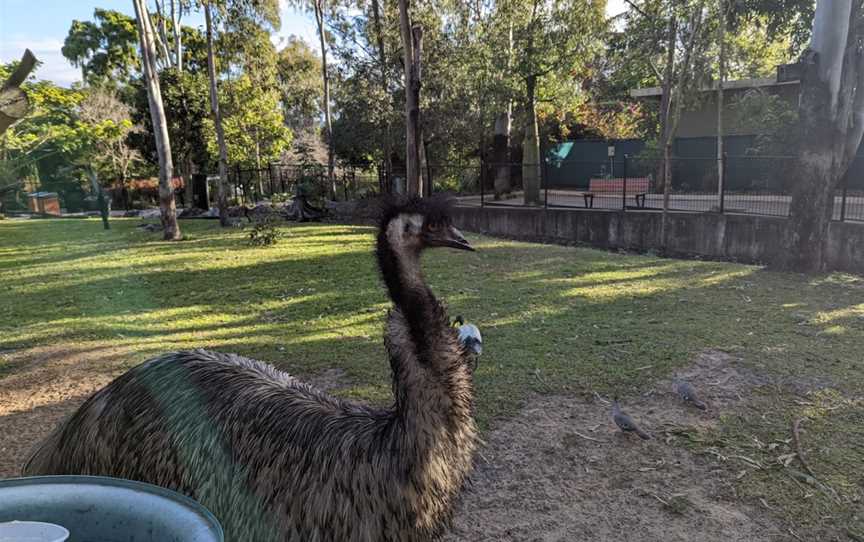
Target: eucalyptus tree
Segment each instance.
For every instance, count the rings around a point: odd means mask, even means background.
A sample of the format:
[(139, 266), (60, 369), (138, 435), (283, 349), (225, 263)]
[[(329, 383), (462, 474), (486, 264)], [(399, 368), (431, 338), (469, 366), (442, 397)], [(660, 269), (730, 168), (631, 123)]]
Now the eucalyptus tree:
[(522, 176), (525, 204), (540, 204), (541, 157), (537, 118), (539, 102), (561, 105), (573, 99), (581, 91), (579, 83), (581, 72), (599, 52), (605, 27), (605, 2), (582, 0), (507, 0), (502, 2), (501, 15), (513, 21), (514, 56), (513, 69), (524, 85), (524, 131)]
[(799, 104), (800, 147), (790, 212), (790, 234), (786, 244), (787, 266), (804, 271), (818, 271), (824, 268), (827, 235), (835, 204), (834, 194), (860, 147), (864, 128), (864, 3), (860, 0), (819, 0), (816, 5), (809, 48), (802, 55), (803, 74)]
[(172, 181), (174, 171), (168, 126), (162, 99), (156, 60), (155, 34), (147, 6), (144, 0), (133, 0), (136, 17), (141, 56), (141, 62), (147, 91), (149, 107), (155, 137), (159, 167), (159, 197), (164, 240), (180, 240), (182, 237), (176, 215), (176, 206)]
[(321, 59), (321, 73), (323, 92), (323, 106), (326, 138), (328, 153), (327, 167), (330, 196), (335, 200), (337, 187), (334, 174), (335, 166), (335, 158), (333, 126), (331, 104), (331, 75), (328, 66), (328, 59), (330, 36), (328, 29), (328, 21), (338, 9), (340, 3), (333, 0), (291, 0), (291, 4), (307, 11), (314, 15), (320, 48)]
[(285, 124), (294, 132), (315, 130), (316, 121), (322, 110), (323, 86), (321, 78), (321, 59), (309, 45), (299, 38), (291, 36), (278, 52), (277, 64), (279, 89), (281, 96), (280, 100)]
[(209, 0), (203, 4), (210, 19), (210, 51), (208, 65), (211, 93), (211, 117), (205, 124), (212, 153), (219, 157), (222, 184), (220, 200), (227, 198), (227, 163), (253, 165), (257, 171), (256, 180), (258, 195), (263, 192), (261, 171), (265, 162), (279, 157), (281, 152), (290, 141), (291, 134), (280, 115), (277, 52), (270, 39), (271, 33), (279, 29), (281, 24), (278, 0)]
[(138, 42), (136, 19), (114, 10), (95, 8), (92, 22), (74, 20), (66, 37), (61, 52), (73, 65), (81, 69), (83, 81), (89, 84), (103, 84), (108, 83), (117, 86), (127, 83), (137, 74), (140, 68), (140, 61), (136, 49)]
[(219, 219), (221, 227), (226, 227), (230, 224), (228, 214), (228, 157), (221, 111), (219, 104), (218, 88), (214, 50), (212, 11), (210, 2), (205, 0), (203, 6), (205, 17), (207, 48), (207, 56), (210, 110), (215, 131), (218, 150), (218, 160), (219, 182), (217, 192), (217, 203), (219, 211)]

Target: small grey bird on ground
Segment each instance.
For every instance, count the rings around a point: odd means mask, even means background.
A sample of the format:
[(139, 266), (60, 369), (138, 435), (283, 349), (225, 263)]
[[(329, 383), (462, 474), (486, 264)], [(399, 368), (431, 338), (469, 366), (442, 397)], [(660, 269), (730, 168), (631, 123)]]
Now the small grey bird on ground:
[(628, 414), (622, 412), (617, 398), (615, 398), (612, 407), (612, 417), (617, 426), (624, 432), (634, 432), (641, 438), (647, 440), (651, 439), (650, 435), (638, 427), (638, 426)]
[(707, 410), (707, 405), (700, 400), (694, 388), (687, 382), (679, 378), (675, 378), (673, 385), (673, 390), (678, 394), (680, 398), (686, 402), (692, 403), (695, 407), (701, 410)]

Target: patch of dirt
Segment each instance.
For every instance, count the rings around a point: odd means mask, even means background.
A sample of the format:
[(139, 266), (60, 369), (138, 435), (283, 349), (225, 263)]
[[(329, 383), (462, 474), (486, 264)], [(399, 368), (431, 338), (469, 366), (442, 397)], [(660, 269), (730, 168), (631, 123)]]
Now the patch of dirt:
[(721, 352), (706, 351), (679, 375), (699, 390), (710, 407), (706, 413), (684, 403), (671, 391), (672, 380), (661, 382), (642, 396), (622, 401), (624, 410), (655, 437), (647, 441), (619, 432), (611, 419), (610, 406), (604, 398), (535, 397), (517, 417), (509, 420), (487, 435), (487, 442), (478, 457), (477, 467), (456, 514), (454, 530), (445, 538), (448, 542), (463, 541), (643, 541), (756, 541), (789, 539), (788, 533), (779, 522), (759, 510), (728, 498), (730, 481), (724, 478), (724, 468), (672, 444), (665, 431), (677, 427), (709, 426), (715, 423), (721, 412), (743, 400), (747, 392), (765, 382), (741, 366), (735, 358)]
[[(739, 541), (790, 540), (783, 525), (767, 513), (731, 499), (726, 469), (673, 444), (667, 432), (689, 427), (708, 427), (716, 423), (721, 413), (733, 410), (754, 388), (769, 384), (733, 357), (719, 351), (705, 351), (689, 367), (677, 374), (698, 389), (709, 408), (704, 412), (685, 404), (672, 392), (672, 379), (662, 381), (641, 396), (622, 399), (623, 408), (655, 437), (647, 442), (619, 432), (611, 420), (609, 403), (601, 397), (578, 398), (557, 396), (535, 397), (517, 417), (505, 421), (484, 437), (488, 440), (478, 456), (478, 464), (458, 510), (453, 531), (445, 537), (445, 541), (587, 541), (610, 542)], [(7, 354), (16, 371), (0, 379), (0, 478), (17, 476), (32, 447), (89, 396), (119, 373), (124, 352), (112, 349), (71, 351), (43, 348)], [(307, 380), (330, 392), (346, 386), (344, 370), (329, 369)]]
[(6, 353), (5, 356), (15, 372), (0, 378), (0, 478), (19, 476), (21, 468), (35, 445), (49, 434), (59, 423), (94, 392), (109, 382), (118, 373), (108, 367), (117, 367), (123, 356), (123, 351), (111, 348), (87, 349), (64, 349), (44, 347)]

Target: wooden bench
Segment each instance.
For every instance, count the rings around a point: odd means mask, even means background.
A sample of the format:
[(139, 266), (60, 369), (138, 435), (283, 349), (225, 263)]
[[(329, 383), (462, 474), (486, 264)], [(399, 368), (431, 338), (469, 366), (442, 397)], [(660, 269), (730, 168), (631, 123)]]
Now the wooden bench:
[[(589, 180), (589, 187), (587, 192), (583, 192), (583, 196), (585, 208), (593, 208), (594, 198), (595, 193), (608, 194), (622, 194), (624, 190), (624, 178), (593, 178)], [(650, 186), (650, 179), (647, 177), (626, 178), (626, 186), (627, 194), (633, 194), (637, 208), (644, 208), (646, 196)]]

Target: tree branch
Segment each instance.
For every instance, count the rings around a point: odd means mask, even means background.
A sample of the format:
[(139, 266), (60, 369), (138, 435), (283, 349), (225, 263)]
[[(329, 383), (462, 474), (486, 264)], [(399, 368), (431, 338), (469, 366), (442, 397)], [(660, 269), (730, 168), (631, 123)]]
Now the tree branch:
[(692, 32), (689, 40), (686, 46), (685, 55), (679, 76), (677, 91), (678, 97), (674, 106), (673, 123), (670, 133), (673, 138), (680, 120), (680, 115), (683, 104), (681, 96), (685, 87), (689, 82), (692, 70), (691, 64), (693, 53), (696, 43), (701, 31), (702, 21), (702, 13), (701, 9), (698, 5), (693, 16), (695, 20), (692, 25)]
[(636, 4), (631, 0), (625, 0), (625, 2), (641, 15), (646, 18), (651, 19), (655, 19), (655, 18), (649, 15)]
[(29, 49), (26, 49), (18, 66), (3, 85), (2, 90), (14, 87), (20, 87), (27, 78), (37, 63), (37, 59)]
[(152, 21), (149, 21), (151, 31), (157, 39), (155, 40), (160, 50), (160, 54), (164, 59), (168, 66), (174, 65), (169, 50), (167, 37), (165, 18), (161, 2), (158, 0), (154, 0), (158, 19), (158, 33), (153, 26)]

